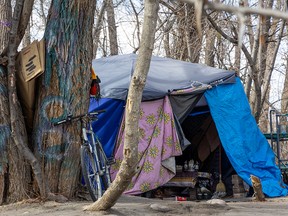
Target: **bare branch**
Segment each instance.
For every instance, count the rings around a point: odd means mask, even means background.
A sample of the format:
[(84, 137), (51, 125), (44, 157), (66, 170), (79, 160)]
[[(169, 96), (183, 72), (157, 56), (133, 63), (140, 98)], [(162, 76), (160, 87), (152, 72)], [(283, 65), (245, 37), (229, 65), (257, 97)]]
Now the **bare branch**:
[[(229, 36), (222, 31), (222, 30), (209, 15), (206, 14), (207, 17), (212, 26), (214, 27), (216, 31), (222, 35), (222, 37), (223, 37), (232, 43), (236, 45), (238, 44), (238, 40), (235, 39)], [(251, 67), (255, 67), (255, 64), (253, 59), (249, 53), (249, 52), (246, 47), (243, 43), (240, 44), (242, 44), (241, 48), (247, 59)]]
[[(205, 11), (207, 9), (219, 11), (226, 11), (226, 12), (239, 14), (246, 15), (256, 14), (264, 16), (270, 16), (281, 19), (285, 19), (288, 20), (288, 13), (273, 9), (260, 8), (242, 7), (238, 7), (222, 4), (224, 3), (219, 3), (206, 1), (202, 1), (204, 2), (204, 7)], [(197, 4), (198, 0), (179, 0), (183, 2)]]
[(239, 29), (238, 40), (238, 44), (239, 48), (241, 48), (243, 37), (245, 33), (245, 16), (242, 15), (244, 14), (238, 13), (237, 15), (239, 22)]
[(103, 16), (105, 9), (106, 5), (106, 1), (104, 1), (100, 9), (100, 10), (95, 26), (95, 31), (100, 31), (100, 28), (102, 24)]
[(204, 7), (205, 2), (201, 0), (195, 0), (195, 4), (194, 2), (195, 8), (196, 24), (197, 29), (199, 36), (200, 37), (201, 37), (202, 31), (201, 16), (202, 18), (203, 5)]
[(177, 11), (173, 6), (170, 6), (172, 5), (166, 2), (167, 1), (160, 0), (160, 3), (164, 6), (166, 7), (174, 13), (178, 12)]
[(35, 0), (32, 0), (28, 1), (24, 1), (23, 6), (22, 12), (21, 13), (21, 17), (19, 21), (19, 25), (18, 30), (16, 37), (16, 46), (18, 47), (25, 33), (25, 31), (29, 22), (33, 7), (34, 1)]

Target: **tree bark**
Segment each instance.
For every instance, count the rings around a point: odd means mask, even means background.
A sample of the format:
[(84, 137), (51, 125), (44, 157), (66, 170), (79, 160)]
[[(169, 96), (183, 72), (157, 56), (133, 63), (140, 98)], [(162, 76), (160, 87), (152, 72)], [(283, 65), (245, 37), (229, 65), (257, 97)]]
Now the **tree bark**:
[[(0, 205), (6, 201), (5, 190), (7, 190), (7, 178), (6, 178), (8, 170), (8, 159), (7, 148), (11, 142), (10, 135), (10, 121), (8, 96), (7, 81), (7, 72), (4, 66), (2, 66), (0, 60), (0, 135), (0, 193)], [(0, 33), (1, 31), (0, 40), (0, 58), (3, 51), (7, 48), (9, 40), (9, 32), (11, 28), (12, 23), (11, 22), (12, 15), (11, 0), (0, 0), (0, 6), (1, 4), (0, 13)], [(3, 60), (3, 64), (8, 60)]]
[(286, 70), (285, 77), (284, 86), (281, 97), (281, 112), (284, 113), (288, 113), (288, 57), (286, 57)]
[(186, 36), (185, 29), (185, 4), (181, 2), (177, 2), (177, 6), (176, 8), (177, 12), (176, 17), (176, 23), (175, 21), (176, 26), (175, 26), (172, 42), (173, 40), (173, 44), (171, 47), (171, 57), (175, 59), (184, 60), (184, 61), (188, 59), (188, 55), (186, 39), (185, 34)]
[(101, 28), (103, 24), (103, 17), (106, 6), (106, 1), (104, 1), (100, 9), (99, 13), (97, 17), (97, 21), (93, 29), (93, 59), (96, 58), (98, 49), (98, 45), (100, 41), (100, 38)]
[[(133, 33), (133, 41), (134, 49), (133, 53), (135, 53), (139, 50), (140, 42), (140, 26), (141, 24), (139, 18), (139, 13), (141, 13), (137, 11), (135, 6), (132, 0), (129, 0), (131, 6), (135, 16), (136, 25)], [(135, 40), (137, 41), (134, 41)]]
[(112, 184), (104, 194), (102, 198), (86, 208), (86, 210), (96, 211), (109, 209), (115, 204), (117, 200), (125, 190), (129, 184), (137, 169), (137, 161), (139, 137), (138, 130), (140, 104), (142, 99), (142, 94), (145, 84), (148, 72), (150, 66), (150, 62), (154, 45), (156, 25), (157, 23), (157, 14), (159, 7), (159, 0), (145, 0), (144, 11), (144, 21), (142, 33), (140, 49), (138, 58), (136, 62), (135, 71), (132, 77), (129, 89), (125, 114), (125, 135), (124, 148), (123, 152), (124, 156), (120, 169), (115, 179)]
[(34, 3), (34, 0), (28, 0), (30, 1), (25, 1), (23, 2), (23, 6), (21, 12), (21, 17), (19, 19), (19, 24), (16, 36), (16, 47), (18, 47), (21, 41), (24, 36), (26, 29), (29, 23), (30, 18), (32, 11)]
[(41, 162), (43, 171), (52, 193), (59, 193), (69, 198), (75, 194), (79, 182), (80, 166), (80, 159), (79, 150), (81, 143), (81, 131), (80, 122), (75, 122), (61, 126), (53, 127), (52, 123), (70, 114), (77, 115), (88, 112), (89, 102), (90, 74), (93, 52), (92, 33), (96, 0), (71, 0), (67, 1), (53, 0), (49, 12), (47, 20), (47, 24), (44, 36), (46, 43), (46, 58), (45, 73), (40, 77), (37, 101), (36, 105), (34, 127), (34, 141), (35, 153)]
[[(9, 97), (9, 103), (3, 96), (1, 99), (2, 106), (4, 118), (1, 135), (3, 131), (4, 138), (0, 140), (7, 143), (6, 148), (7, 154), (3, 158), (8, 160), (8, 167), (2, 166), (7, 172), (4, 177), (2, 176), (0, 185), (4, 186), (4, 190), (5, 194), (1, 192), (1, 202), (4, 200), (8, 202), (15, 202), (31, 196), (31, 188), (29, 188), (31, 181), (30, 169), (29, 164), (35, 168), (33, 161), (33, 155), (29, 149), (27, 143), (27, 136), (21, 108), (17, 96), (15, 82), (15, 60), (18, 46), (23, 36), (19, 31), (20, 30), (26, 29), (26, 25), (29, 20), (32, 9), (33, 1), (16, 1), (13, 17), (10, 17), (8, 22), (10, 30), (8, 35), (4, 33), (4, 39), (8, 41), (8, 45), (2, 53), (2, 55), (7, 55), (8, 61), (8, 78), (1, 79), (1, 84), (5, 79), (7, 82), (3, 84), (4, 93), (6, 92), (6, 98)], [(11, 15), (11, 5), (8, 3), (7, 13)], [(6, 138), (8, 132), (11, 138), (11, 139)], [(7, 126), (7, 119), (5, 119), (10, 117), (9, 123)], [(9, 113), (5, 111), (9, 109)], [(3, 191), (3, 186), (0, 190)], [(1, 143), (2, 147), (5, 145)], [(5, 154), (5, 150), (4, 152), (1, 154)], [(2, 182), (3, 178), (5, 182)]]
[(205, 56), (205, 64), (209, 66), (214, 67), (215, 63), (214, 61), (215, 53), (214, 55), (215, 50), (214, 46), (216, 37), (215, 30), (210, 27), (208, 27), (206, 35), (206, 39)]
[(30, 22), (29, 22), (25, 31), (25, 33), (23, 37), (23, 47), (25, 47), (31, 44), (31, 39), (30, 26)]
[(40, 14), (39, 15), (41, 19), (44, 26), (46, 26), (47, 19), (46, 18), (44, 7), (44, 3), (45, 1), (44, 0), (40, 0)]
[[(261, 130), (266, 133), (268, 132), (269, 123), (268, 118), (269, 120), (269, 110), (270, 106), (265, 101), (269, 101), (270, 93), (270, 84), (271, 78), (276, 61), (276, 57), (283, 37), (283, 34), (286, 23), (285, 20), (273, 19), (273, 20), (272, 24), (269, 24), (269, 28), (270, 28), (269, 32), (272, 32), (272, 36), (268, 39), (266, 39), (270, 41), (267, 46), (267, 54), (266, 65), (262, 80), (262, 97), (261, 99), (262, 113), (259, 121)], [(278, 6), (280, 6), (282, 2), (278, 1)]]
[(8, 158), (7, 149), (11, 141), (10, 136), (9, 105), (8, 97), (7, 80), (7, 73), (6, 69), (2, 66), (0, 64), (0, 135), (1, 133), (0, 142), (0, 205), (4, 202), (6, 201), (5, 190), (7, 190), (7, 181), (6, 177), (8, 173)]
[(0, 41), (0, 57), (2, 53), (8, 45), (9, 36), (9, 32), (12, 26), (12, 22), (11, 21), (12, 15), (11, 0), (0, 0), (0, 6), (1, 4), (0, 11), (0, 30), (1, 34)]
[(118, 55), (118, 49), (117, 34), (117, 30), (115, 22), (115, 15), (114, 11), (113, 0), (106, 0), (106, 12), (108, 25), (109, 39), (110, 51), (110, 55)]
[[(194, 63), (198, 63), (200, 58), (200, 53), (202, 46), (202, 37), (201, 33), (203, 32), (198, 32), (198, 30), (196, 26), (196, 22), (194, 6), (187, 4), (185, 4), (185, 31), (185, 38), (187, 50), (188, 59), (183, 59)], [(200, 19), (199, 22), (201, 22)]]
[[(15, 7), (12, 22), (12, 26), (9, 37), (8, 56), (8, 91), (9, 99), (10, 117), (11, 137), (17, 148), (20, 157), (17, 157), (17, 152), (13, 154), (11, 159), (20, 158), (23, 154), (23, 156), (31, 165), (35, 175), (39, 187), (41, 188), (42, 184), (41, 179), (41, 173), (37, 173), (40, 169), (39, 164), (33, 154), (28, 147), (27, 135), (24, 121), (19, 102), (17, 96), (16, 88), (15, 67), (15, 63), (17, 48), (18, 46), (16, 37), (19, 25), (19, 21), (21, 16), (21, 12), (23, 7), (23, 0), (19, 0), (15, 2)], [(28, 191), (28, 182), (25, 181), (25, 179), (22, 179), (24, 190)], [(26, 171), (25, 168), (20, 170), (21, 174), (25, 176)], [(25, 163), (25, 161), (19, 161), (22, 162), (22, 167)], [(18, 197), (23, 198), (19, 194)], [(20, 180), (19, 176), (16, 177)], [(41, 190), (41, 195), (43, 195), (42, 192)]]
[(238, 46), (236, 47), (235, 48), (235, 55), (234, 68), (233, 68), (238, 76), (240, 76), (241, 62), (241, 50)]

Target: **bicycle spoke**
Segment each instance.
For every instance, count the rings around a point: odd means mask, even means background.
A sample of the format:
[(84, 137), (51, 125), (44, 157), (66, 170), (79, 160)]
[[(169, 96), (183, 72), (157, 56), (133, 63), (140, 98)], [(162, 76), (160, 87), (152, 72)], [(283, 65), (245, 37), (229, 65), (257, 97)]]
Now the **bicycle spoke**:
[(87, 146), (82, 146), (81, 149), (81, 163), (83, 176), (88, 190), (93, 201), (96, 201), (102, 194), (102, 188), (98, 186), (101, 185), (101, 184), (95, 159), (89, 150)]

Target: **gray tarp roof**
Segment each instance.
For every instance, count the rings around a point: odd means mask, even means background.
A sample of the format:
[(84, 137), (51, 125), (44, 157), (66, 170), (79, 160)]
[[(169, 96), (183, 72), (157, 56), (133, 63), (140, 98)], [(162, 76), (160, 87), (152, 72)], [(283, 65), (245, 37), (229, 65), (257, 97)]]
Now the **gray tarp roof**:
[[(200, 64), (191, 63), (167, 58), (152, 56), (151, 63), (145, 87), (143, 91), (143, 100), (150, 100), (164, 97), (170, 91), (177, 89), (181, 89), (190, 87), (192, 82), (196, 81), (207, 84), (215, 82), (224, 83), (222, 82), (229, 83), (234, 82), (235, 72), (219, 69)], [(126, 99), (130, 82), (131, 76), (134, 70), (137, 57), (137, 54), (128, 54), (124, 55), (112, 56), (93, 60), (92, 65), (93, 68), (101, 80), (100, 86), (101, 88), (101, 94), (102, 98)]]

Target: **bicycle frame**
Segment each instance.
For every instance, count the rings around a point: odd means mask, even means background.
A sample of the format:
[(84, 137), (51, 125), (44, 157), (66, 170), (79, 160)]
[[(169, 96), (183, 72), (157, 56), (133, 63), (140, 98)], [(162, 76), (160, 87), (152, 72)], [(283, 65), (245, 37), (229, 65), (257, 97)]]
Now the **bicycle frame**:
[[(93, 154), (95, 154), (98, 164), (100, 164), (100, 160), (99, 156), (96, 152), (96, 149), (99, 149), (102, 153), (103, 151), (104, 161), (106, 165), (108, 161), (108, 160), (106, 155), (101, 144), (100, 143), (97, 136), (94, 132), (90, 121), (88, 124), (89, 129), (88, 129), (84, 127), (82, 128), (82, 132), (83, 138), (85, 142), (84, 143), (88, 144), (90, 151)], [(90, 141), (87, 135), (88, 133), (91, 137), (91, 139)], [(101, 167), (100, 170), (102, 173), (104, 167)], [(100, 173), (101, 175), (103, 174), (101, 173)]]
[[(108, 181), (108, 183), (107, 187), (109, 187), (111, 183), (111, 179), (109, 171), (110, 166), (108, 162), (108, 159), (100, 142), (97, 136), (94, 132), (92, 126), (91, 120), (90, 117), (86, 124), (86, 126), (84, 122), (82, 122), (82, 134), (84, 141), (84, 145), (88, 145), (89, 149), (91, 153), (95, 158), (98, 173), (96, 174), (101, 176), (105, 174)], [(101, 182), (98, 182), (98, 188), (102, 188)], [(103, 157), (103, 162), (100, 161), (100, 153)], [(99, 193), (101, 193), (101, 190), (99, 190)], [(106, 191), (107, 188), (104, 187)], [(90, 139), (87, 137), (90, 136)], [(103, 165), (102, 166), (102, 167), (99, 166)], [(98, 148), (98, 153), (97, 151)], [(103, 195), (99, 196), (100, 197)]]
[[(96, 120), (99, 113), (105, 112), (105, 110), (100, 110), (93, 113), (90, 113), (73, 117), (70, 115), (66, 116), (68, 117), (53, 124), (56, 125), (62, 124), (68, 121), (70, 122), (74, 120), (80, 119), (81, 123), (82, 133), (81, 158), (81, 165), (85, 172), (84, 178), (85, 180), (85, 184), (89, 186), (88, 189), (91, 196), (93, 200), (98, 198), (103, 195), (103, 190), (105, 190), (109, 187), (111, 183), (111, 179), (109, 170), (112, 160), (108, 159), (104, 151), (100, 141), (97, 136), (94, 132), (92, 126), (92, 121), (95, 117)], [(83, 164), (85, 164), (85, 151), (88, 152), (92, 160), (89, 159), (87, 160), (93, 163), (89, 163), (91, 168), (83, 168)], [(94, 184), (88, 179), (93, 179)], [(97, 197), (93, 197), (97, 195)]]
[[(89, 151), (90, 151), (92, 156), (96, 162), (97, 163), (93, 165), (96, 166), (96, 173), (88, 174), (91, 175), (96, 175), (96, 179), (99, 179), (97, 182), (97, 184), (98, 192), (97, 197), (101, 197), (102, 195), (102, 185), (100, 179), (100, 176), (104, 174), (103, 173), (102, 168), (98, 165), (100, 165), (100, 161), (97, 153), (96, 152), (96, 147), (95, 143), (94, 132), (90, 130), (87, 130), (84, 126), (82, 129), (82, 134), (84, 142), (82, 142), (83, 144), (81, 145), (86, 145), (89, 147)], [(89, 141), (87, 134), (90, 134), (91, 138)]]

